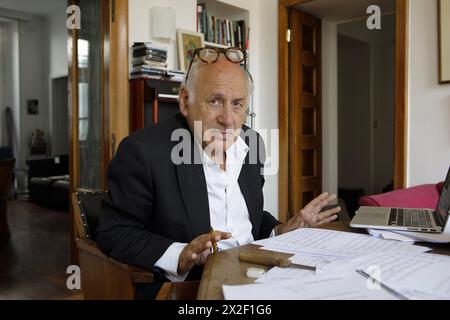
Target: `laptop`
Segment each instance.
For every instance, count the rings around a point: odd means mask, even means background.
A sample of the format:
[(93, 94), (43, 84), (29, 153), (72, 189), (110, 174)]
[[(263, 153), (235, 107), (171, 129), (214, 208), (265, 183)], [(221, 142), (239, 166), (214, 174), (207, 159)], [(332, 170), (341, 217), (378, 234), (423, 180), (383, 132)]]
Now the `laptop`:
[(450, 167), (437, 205), (436, 210), (422, 209), (395, 208), (379, 207), (360, 207), (355, 216), (350, 223), (350, 226), (356, 228), (365, 228), (390, 230), (409, 231), (433, 233), (442, 233), (446, 226), (448, 219), (450, 207)]

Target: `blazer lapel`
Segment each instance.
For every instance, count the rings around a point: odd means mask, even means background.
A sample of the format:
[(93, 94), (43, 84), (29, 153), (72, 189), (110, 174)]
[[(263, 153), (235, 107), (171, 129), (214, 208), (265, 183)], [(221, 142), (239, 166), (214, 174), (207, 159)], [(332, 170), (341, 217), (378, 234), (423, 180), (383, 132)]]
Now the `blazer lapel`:
[(257, 177), (252, 173), (254, 165), (249, 165), (248, 162), (248, 154), (242, 166), (241, 172), (238, 181), (241, 191), (246, 203), (249, 214), (250, 221), (252, 225), (252, 232), (254, 239), (258, 239), (259, 230), (258, 213), (258, 197), (257, 192), (255, 186), (255, 180)]
[[(176, 170), (180, 189), (184, 204), (190, 221), (193, 237), (210, 232), (210, 214), (206, 181), (202, 164), (195, 164), (192, 159), (192, 164), (182, 164), (176, 165)], [(199, 152), (197, 148), (193, 146), (194, 140), (191, 145), (193, 150), (192, 155), (194, 155), (194, 152)]]

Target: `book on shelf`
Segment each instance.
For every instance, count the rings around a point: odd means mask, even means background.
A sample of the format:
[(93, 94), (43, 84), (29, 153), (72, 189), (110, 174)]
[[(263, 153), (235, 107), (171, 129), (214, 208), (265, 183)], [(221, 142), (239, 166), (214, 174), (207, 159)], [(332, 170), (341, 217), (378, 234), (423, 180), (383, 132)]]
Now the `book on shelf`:
[(167, 72), (167, 68), (163, 67), (157, 67), (140, 65), (132, 68), (132, 72), (140, 72), (142, 71), (147, 72), (152, 72), (164, 74)]
[(165, 68), (167, 68), (167, 63), (163, 62), (155, 61), (146, 59), (142, 59), (134, 60), (133, 58), (132, 63), (132, 65), (135, 66), (141, 66), (139, 65), (147, 66)]
[(150, 42), (134, 42), (132, 48), (133, 50), (144, 49), (152, 50), (154, 51), (158, 51), (162, 53), (167, 53), (167, 48), (163, 46)]
[(157, 53), (146, 50), (137, 50), (133, 51), (133, 58), (146, 58), (149, 60), (159, 60), (157, 61), (167, 60), (167, 53), (165, 54)]
[(206, 5), (203, 3), (197, 5), (197, 31), (204, 34), (205, 37), (205, 41), (231, 47), (239, 47), (245, 50), (248, 50), (248, 35), (249, 31), (246, 25), (246, 20), (240, 20), (234, 21), (210, 15), (207, 12)]
[(133, 69), (130, 75), (129, 79), (145, 78), (158, 79), (162, 79), (169, 80), (177, 82), (183, 82), (185, 79), (185, 72), (177, 70), (166, 69), (164, 70), (158, 70), (152, 69), (140, 68), (138, 69)]

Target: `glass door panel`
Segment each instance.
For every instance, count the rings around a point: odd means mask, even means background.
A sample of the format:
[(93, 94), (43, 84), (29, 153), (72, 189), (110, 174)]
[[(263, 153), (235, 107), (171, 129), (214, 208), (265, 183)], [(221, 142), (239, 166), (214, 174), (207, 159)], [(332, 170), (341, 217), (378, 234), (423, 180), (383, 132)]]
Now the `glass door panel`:
[(102, 34), (101, 19), (102, 15), (101, 0), (81, 0), (78, 2), (81, 9), (81, 28), (77, 33), (77, 58), (78, 62), (77, 67), (78, 83), (77, 87), (78, 91), (78, 134), (79, 188), (98, 190), (102, 188), (102, 125), (103, 121), (102, 116)]

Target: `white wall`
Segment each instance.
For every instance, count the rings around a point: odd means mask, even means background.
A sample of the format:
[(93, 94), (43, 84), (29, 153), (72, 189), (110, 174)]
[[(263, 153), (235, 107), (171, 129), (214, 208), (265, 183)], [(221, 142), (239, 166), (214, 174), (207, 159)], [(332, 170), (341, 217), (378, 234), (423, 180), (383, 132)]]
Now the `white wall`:
[[(256, 119), (256, 127), (269, 130), (279, 128), (278, 119), (278, 17), (278, 0), (259, 0), (260, 6), (259, 10), (260, 14), (259, 31), (261, 35), (258, 48), (260, 56), (259, 73), (259, 87), (260, 85), (258, 105), (255, 105)], [(278, 217), (278, 169), (275, 174), (265, 175), (266, 183), (264, 189), (264, 193), (265, 209)], [(279, 168), (279, 143), (278, 138), (272, 139), (269, 133), (266, 135), (271, 139), (266, 139), (266, 146), (268, 157), (271, 157), (270, 162), (271, 169), (266, 171), (275, 171), (273, 169)]]
[[(46, 55), (45, 43), (47, 43), (44, 25), (44, 18), (39, 16), (32, 16), (31, 21), (19, 21), (19, 28), (20, 71), (21, 122), (21, 152), (22, 156), (20, 165), (24, 167), (29, 148), (28, 145), (31, 134), (37, 128), (42, 129), (45, 133), (44, 137), (48, 142), (49, 134), (49, 108), (47, 72), (48, 68), (48, 61)], [(27, 99), (35, 99), (39, 100), (39, 115), (27, 115)]]
[[(278, 96), (277, 53), (278, 49), (277, 38), (277, 0), (249, 0), (245, 1), (231, 0), (223, 0), (222, 2), (242, 8), (249, 11), (249, 23), (251, 28), (250, 43), (250, 71), (254, 79), (255, 89), (253, 100), (254, 111), (257, 115), (255, 121), (255, 129), (265, 129), (278, 128)], [(196, 30), (196, 0), (129, 0), (129, 38), (130, 46), (134, 42), (152, 41), (169, 47), (168, 62), (170, 68), (178, 68), (177, 48), (175, 39), (171, 40), (152, 39), (151, 26), (151, 8), (155, 6), (169, 6), (176, 10), (176, 27), (193, 31)], [(278, 217), (278, 174), (267, 176), (264, 190), (265, 200), (265, 209)], [(276, 157), (273, 161), (278, 161), (278, 140), (274, 146)], [(271, 143), (266, 140), (267, 148), (271, 148)]]
[[(5, 80), (2, 84), (4, 90), (2, 93), (2, 105), (0, 105), (0, 118), (1, 128), (0, 132), (1, 136), (0, 145), (6, 145), (6, 129), (4, 116), (6, 107), (10, 107), (13, 115), (13, 139), (14, 157), (19, 160), (20, 154), (20, 102), (19, 79), (19, 34), (17, 21), (4, 19), (2, 23), (4, 24), (4, 32), (2, 42), (4, 58), (4, 72)], [(17, 162), (15, 166), (20, 166)]]
[(66, 20), (65, 5), (63, 2), (59, 8), (46, 17), (45, 21), (46, 39), (46, 45), (48, 65), (48, 69), (46, 74), (48, 86), (49, 108), (49, 136), (46, 137), (49, 138), (49, 153), (52, 155), (60, 154), (62, 152), (57, 148), (59, 135), (64, 134), (69, 135), (69, 128), (67, 128), (67, 132), (54, 132), (53, 107), (54, 109), (52, 98), (52, 79), (68, 75), (68, 51), (67, 47), (68, 41), (68, 31), (66, 25)]
[(52, 77), (60, 77), (68, 74), (68, 51), (67, 47), (68, 41), (68, 31), (66, 24), (65, 4), (59, 9), (47, 17), (47, 28), (49, 52), (48, 58), (49, 62), (49, 67), (48, 74)]
[(410, 35), (409, 48), (410, 56), (409, 81), (410, 85), (409, 108), (408, 170), (408, 185), (411, 186), (426, 183), (431, 183), (443, 180), (450, 164), (450, 85), (438, 85), (438, 45), (437, 14), (436, 1), (410, 0)]

